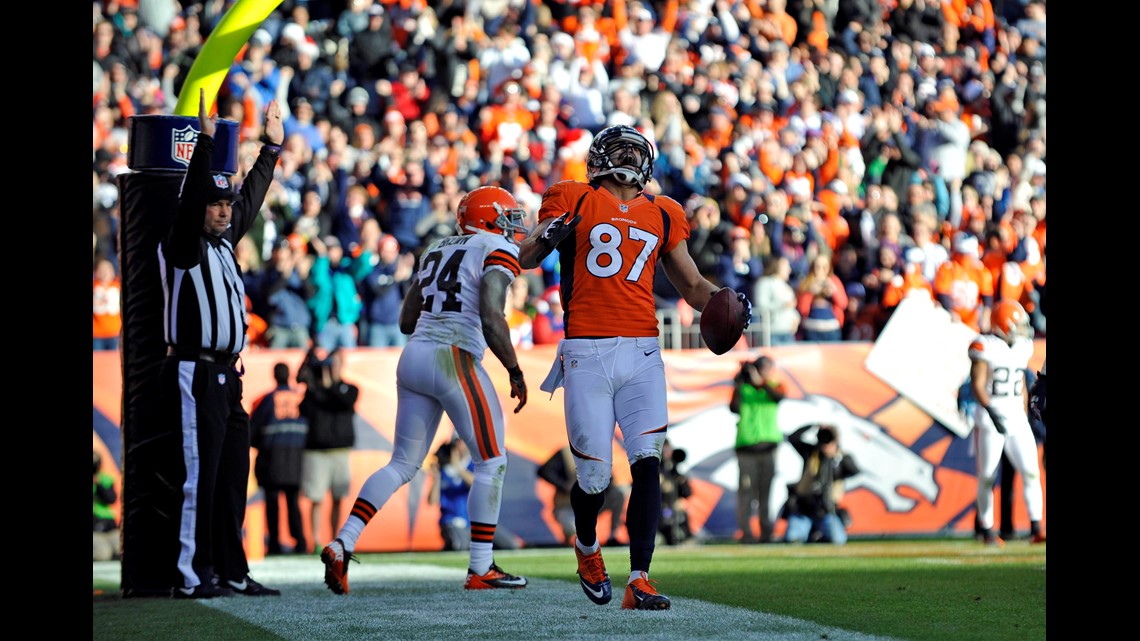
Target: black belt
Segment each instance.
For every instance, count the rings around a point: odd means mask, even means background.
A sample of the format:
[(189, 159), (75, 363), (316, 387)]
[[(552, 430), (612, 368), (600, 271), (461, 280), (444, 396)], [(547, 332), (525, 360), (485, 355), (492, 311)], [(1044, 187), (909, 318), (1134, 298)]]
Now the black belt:
[(174, 356), (179, 358), (179, 360), (196, 361), (201, 361), (220, 364), (224, 364), (233, 367), (236, 363), (238, 358), (237, 354), (212, 350), (200, 350), (193, 352), (180, 351), (172, 346), (168, 346), (167, 356)]

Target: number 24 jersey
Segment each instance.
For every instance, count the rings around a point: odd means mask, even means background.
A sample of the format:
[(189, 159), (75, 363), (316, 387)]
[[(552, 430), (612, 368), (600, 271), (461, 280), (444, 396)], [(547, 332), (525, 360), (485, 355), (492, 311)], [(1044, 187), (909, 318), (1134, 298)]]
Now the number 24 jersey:
[(423, 300), (423, 308), (411, 340), (427, 340), (454, 345), (481, 359), (488, 347), (483, 335), (480, 311), (480, 295), (482, 278), (488, 271), (497, 270), (506, 273), (513, 279), (519, 275), (518, 247), (503, 236), (489, 233), (475, 233), (467, 235), (443, 238), (429, 246), (422, 254), (418, 274)]

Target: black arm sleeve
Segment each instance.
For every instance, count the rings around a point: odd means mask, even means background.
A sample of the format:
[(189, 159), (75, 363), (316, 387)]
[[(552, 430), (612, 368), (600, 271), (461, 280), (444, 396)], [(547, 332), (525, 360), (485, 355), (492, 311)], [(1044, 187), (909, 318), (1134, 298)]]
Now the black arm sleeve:
[(810, 456), (814, 446), (803, 441), (803, 434), (814, 425), (807, 425), (798, 429), (788, 436), (788, 441), (804, 459)]
[(272, 180), (279, 154), (279, 149), (275, 150), (268, 145), (263, 145), (257, 159), (243, 183), (233, 210), (233, 221), (231, 229), (231, 241), (235, 244), (247, 233), (260, 210)]
[(176, 267), (189, 269), (200, 261), (199, 242), (205, 220), (210, 165), (214, 148), (214, 139), (203, 134), (198, 137), (181, 189), (178, 208), (166, 247), (171, 256)]
[(905, 136), (898, 132), (892, 133), (892, 135), (901, 154), (901, 160), (908, 166), (914, 168), (920, 167), (922, 163), (922, 158), (907, 142)]

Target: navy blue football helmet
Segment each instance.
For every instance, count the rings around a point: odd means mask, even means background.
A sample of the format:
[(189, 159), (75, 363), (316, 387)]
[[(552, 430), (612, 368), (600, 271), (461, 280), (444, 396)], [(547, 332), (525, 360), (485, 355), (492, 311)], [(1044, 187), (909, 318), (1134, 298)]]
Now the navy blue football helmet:
[(612, 175), (619, 183), (644, 189), (645, 185), (652, 177), (652, 169), (655, 156), (652, 144), (635, 128), (624, 125), (615, 125), (602, 130), (594, 139), (589, 149), (587, 163), (587, 177), (591, 182), (603, 176)]

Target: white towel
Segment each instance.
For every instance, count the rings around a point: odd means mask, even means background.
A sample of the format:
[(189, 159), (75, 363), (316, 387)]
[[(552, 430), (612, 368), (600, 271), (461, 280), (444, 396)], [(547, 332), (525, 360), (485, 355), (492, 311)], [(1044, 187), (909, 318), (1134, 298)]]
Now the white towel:
[(564, 372), (562, 358), (562, 351), (564, 340), (560, 340), (558, 346), (553, 364), (548, 374), (540, 386), (540, 390), (550, 393), (552, 398), (555, 391), (562, 386), (564, 378)]

